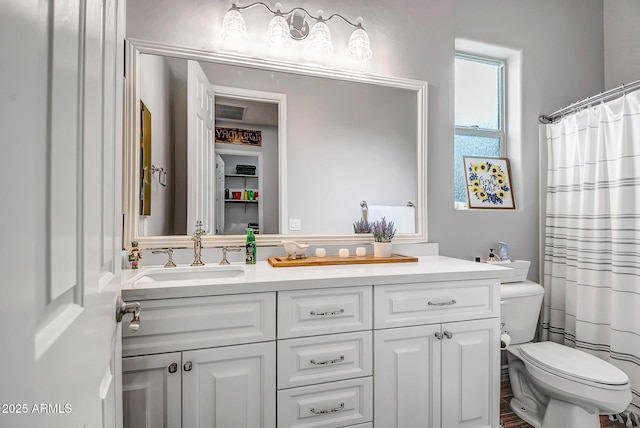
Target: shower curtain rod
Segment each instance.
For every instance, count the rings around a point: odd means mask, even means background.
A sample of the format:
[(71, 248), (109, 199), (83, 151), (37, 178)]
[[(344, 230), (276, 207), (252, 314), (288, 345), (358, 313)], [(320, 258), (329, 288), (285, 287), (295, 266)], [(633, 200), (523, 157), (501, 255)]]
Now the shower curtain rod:
[(572, 104), (549, 115), (543, 115), (539, 116), (539, 122), (545, 124), (552, 123), (567, 114), (573, 113), (583, 108), (595, 104), (593, 103), (608, 101), (621, 96), (627, 92), (640, 89), (640, 79), (631, 83), (625, 84), (615, 88)]

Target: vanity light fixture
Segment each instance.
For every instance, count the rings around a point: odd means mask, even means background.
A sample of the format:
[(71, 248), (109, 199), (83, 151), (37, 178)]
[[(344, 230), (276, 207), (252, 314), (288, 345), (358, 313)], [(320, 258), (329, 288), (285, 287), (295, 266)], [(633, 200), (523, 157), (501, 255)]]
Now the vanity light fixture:
[[(263, 2), (256, 2), (245, 6), (238, 6), (234, 3), (224, 16), (221, 33), (221, 39), (236, 42), (243, 42), (247, 40), (246, 24), (240, 11), (261, 5), (273, 15), (267, 29), (267, 39), (269, 44), (276, 47), (288, 47), (295, 41), (303, 40), (309, 37), (308, 43), (310, 48), (319, 52), (328, 53), (333, 50), (330, 30), (327, 22), (334, 18), (340, 18), (347, 24), (354, 28), (349, 40), (347, 54), (349, 58), (358, 62), (368, 61), (372, 55), (369, 37), (362, 25), (363, 20), (359, 17), (355, 24), (340, 15), (335, 13), (326, 18), (323, 17), (323, 10), (318, 10), (318, 16), (312, 16), (305, 8), (297, 7), (283, 13), (281, 3), (275, 3), (275, 11)], [(308, 19), (315, 21), (311, 28)]]

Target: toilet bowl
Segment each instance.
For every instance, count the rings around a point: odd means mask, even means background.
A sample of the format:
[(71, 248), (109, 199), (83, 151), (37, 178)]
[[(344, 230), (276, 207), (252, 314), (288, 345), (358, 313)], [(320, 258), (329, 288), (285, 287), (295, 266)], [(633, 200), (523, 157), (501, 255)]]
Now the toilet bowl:
[(501, 285), (501, 320), (512, 339), (512, 345), (506, 349), (509, 366), (509, 377), (514, 397), (510, 404), (515, 414), (536, 428), (600, 428), (599, 414), (619, 413), (626, 409), (631, 400), (630, 382), (626, 374), (611, 364), (583, 351), (552, 342), (542, 342), (532, 343), (544, 291), (540, 285), (529, 281)]

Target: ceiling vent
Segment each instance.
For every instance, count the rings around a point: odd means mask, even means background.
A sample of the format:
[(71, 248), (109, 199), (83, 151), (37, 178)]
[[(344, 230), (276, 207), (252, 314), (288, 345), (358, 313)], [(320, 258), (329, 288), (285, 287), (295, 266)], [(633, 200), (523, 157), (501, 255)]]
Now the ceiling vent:
[(244, 120), (246, 109), (246, 107), (233, 105), (221, 104), (215, 103), (215, 115), (216, 119), (240, 121)]

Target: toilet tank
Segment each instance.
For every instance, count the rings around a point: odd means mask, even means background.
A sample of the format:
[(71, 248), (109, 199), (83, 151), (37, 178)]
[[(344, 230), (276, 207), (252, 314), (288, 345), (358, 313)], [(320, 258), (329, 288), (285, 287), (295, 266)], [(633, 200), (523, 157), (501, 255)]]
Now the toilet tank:
[(542, 286), (536, 283), (529, 281), (501, 284), (501, 322), (504, 323), (503, 331), (507, 331), (510, 336), (512, 344), (519, 344), (531, 341), (534, 337), (537, 325), (543, 298), (544, 290)]

